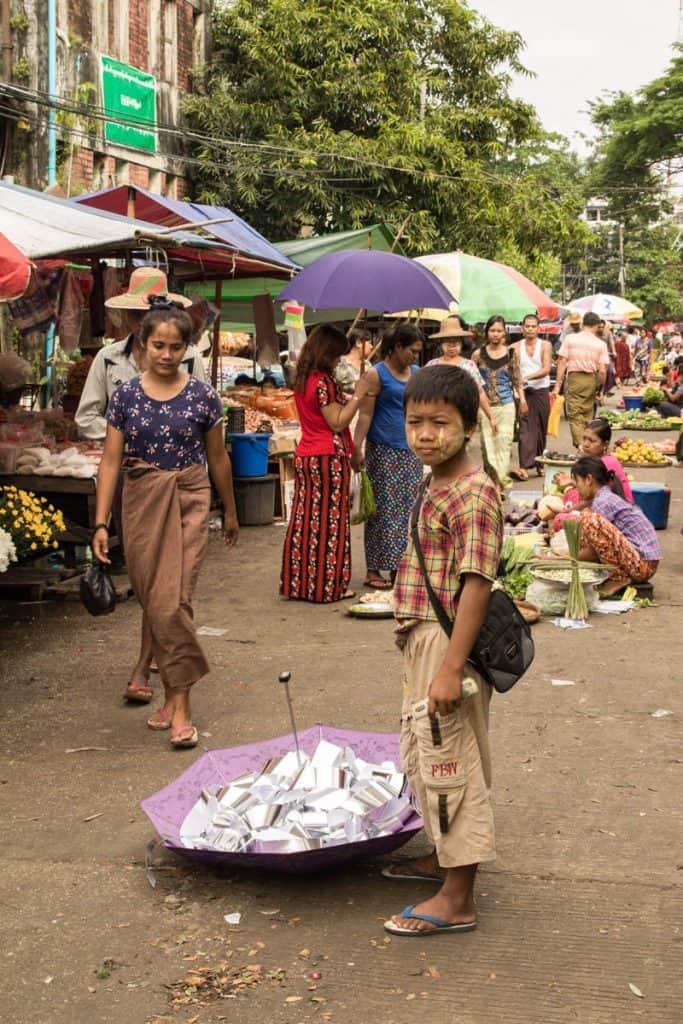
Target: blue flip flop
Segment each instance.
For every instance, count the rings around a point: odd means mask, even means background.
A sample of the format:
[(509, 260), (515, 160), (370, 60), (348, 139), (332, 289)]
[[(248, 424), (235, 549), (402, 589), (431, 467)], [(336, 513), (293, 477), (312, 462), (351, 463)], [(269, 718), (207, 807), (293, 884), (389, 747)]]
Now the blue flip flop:
[(414, 905), (405, 908), (401, 913), (401, 917), (411, 919), (424, 921), (434, 926), (430, 929), (420, 930), (402, 928), (391, 919), (387, 920), (384, 924), (384, 930), (393, 935), (414, 937), (450, 933), (462, 933), (474, 931), (477, 926), (477, 922), (454, 924), (430, 915), (414, 913)]

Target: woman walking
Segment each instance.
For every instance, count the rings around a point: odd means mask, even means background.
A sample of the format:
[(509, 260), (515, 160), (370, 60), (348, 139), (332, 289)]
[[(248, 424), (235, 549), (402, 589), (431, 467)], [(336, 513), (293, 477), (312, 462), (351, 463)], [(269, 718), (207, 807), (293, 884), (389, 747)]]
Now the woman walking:
[(351, 438), (348, 428), (371, 384), (367, 374), (357, 382), (353, 396), (348, 402), (334, 376), (339, 361), (348, 350), (348, 342), (344, 334), (332, 325), (321, 325), (314, 329), (302, 348), (297, 362), (294, 389), (302, 433), (294, 458), (295, 484), (292, 508), (284, 546), (280, 590), (283, 597), (316, 603), (330, 603), (355, 596), (348, 588), (351, 574), (350, 505), (349, 499)]
[(193, 626), (192, 595), (207, 546), (210, 487), (206, 466), (224, 507), (224, 542), (234, 546), (238, 533), (230, 463), (223, 444), (221, 397), (209, 386), (181, 370), (192, 332), (190, 316), (164, 297), (158, 297), (142, 323), (140, 335), (148, 368), (139, 376), (123, 383), (112, 395), (107, 412), (107, 433), (98, 476), (95, 529), (92, 542), (94, 556), (108, 564), (108, 522), (121, 467), (125, 474), (122, 503), (122, 512), (129, 576), (151, 634), (152, 648), (164, 686), (164, 705), (147, 720), (151, 730), (171, 729), (171, 744), (178, 748), (195, 747), (199, 738), (190, 713), (190, 688), (210, 670)]
[(484, 331), (484, 345), (474, 353), (473, 359), (482, 377), (489, 402), (499, 429), (495, 435), (485, 419), (481, 422), (482, 442), (485, 469), (501, 491), (511, 483), (508, 473), (514, 433), (516, 412), (515, 401), (519, 402), (519, 415), (524, 418), (528, 412), (516, 354), (506, 346), (506, 327), (504, 317), (492, 315), (487, 322)]
[[(365, 522), (366, 585), (378, 589), (391, 589), (396, 571), (407, 544), (409, 516), (416, 498), (422, 475), (422, 464), (410, 449), (406, 436), (403, 406), (403, 396), (406, 384), (418, 369), (416, 363), (422, 350), (423, 338), (421, 331), (411, 324), (402, 324), (385, 334), (381, 348), (381, 361), (367, 375), (371, 382), (371, 391), (362, 404), (354, 436), (355, 449), (352, 459), (353, 469), (360, 469), (364, 461), (362, 447), (365, 441), (365, 462), (375, 497), (376, 513)], [(388, 580), (383, 572), (390, 574)]]
[(550, 343), (539, 338), (539, 317), (535, 314), (527, 314), (522, 321), (523, 339), (511, 346), (519, 368), (527, 410), (526, 416), (520, 410), (519, 433), (519, 469), (511, 471), (510, 475), (517, 480), (528, 480), (528, 470), (535, 468), (541, 472), (535, 461), (544, 452), (550, 406), (549, 400), (550, 372), (552, 361), (552, 347)]
[(457, 366), (469, 373), (477, 385), (479, 392), (480, 412), (477, 422), (481, 422), (482, 415), (486, 416), (493, 434), (497, 433), (497, 424), (493, 416), (488, 398), (484, 389), (482, 377), (477, 367), (473, 361), (462, 354), (465, 340), (473, 337), (472, 332), (467, 329), (460, 317), (454, 316), (445, 319), (441, 322), (439, 332), (432, 335), (430, 339), (441, 339), (441, 355), (430, 360), (425, 366), (444, 365), (450, 365)]

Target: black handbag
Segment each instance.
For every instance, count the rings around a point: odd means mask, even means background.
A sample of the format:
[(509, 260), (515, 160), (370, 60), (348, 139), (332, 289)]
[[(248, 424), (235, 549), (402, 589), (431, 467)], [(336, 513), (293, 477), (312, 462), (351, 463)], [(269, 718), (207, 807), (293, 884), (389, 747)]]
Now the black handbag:
[(86, 571), (80, 580), (80, 596), (82, 604), (93, 616), (107, 615), (113, 612), (116, 605), (116, 592), (110, 576), (104, 564), (96, 560)]
[[(468, 660), (486, 681), (499, 693), (504, 693), (511, 689), (527, 670), (533, 661), (535, 650), (530, 628), (508, 594), (498, 589), (491, 591), (485, 618)], [(432, 608), (442, 629), (450, 638), (454, 623), (436, 594), (429, 579), (418, 534), (418, 520), (427, 481), (421, 490), (411, 516), (410, 533)]]

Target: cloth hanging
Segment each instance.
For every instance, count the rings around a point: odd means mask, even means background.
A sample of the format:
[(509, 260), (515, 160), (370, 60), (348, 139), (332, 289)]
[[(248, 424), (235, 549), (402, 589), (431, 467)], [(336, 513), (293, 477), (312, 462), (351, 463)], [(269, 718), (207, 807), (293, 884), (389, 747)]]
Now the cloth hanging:
[(21, 335), (25, 336), (37, 331), (46, 331), (55, 318), (57, 297), (64, 266), (64, 261), (55, 261), (57, 266), (48, 262), (39, 264), (31, 273), (29, 284), (23, 296), (13, 302), (8, 303), (9, 310)]

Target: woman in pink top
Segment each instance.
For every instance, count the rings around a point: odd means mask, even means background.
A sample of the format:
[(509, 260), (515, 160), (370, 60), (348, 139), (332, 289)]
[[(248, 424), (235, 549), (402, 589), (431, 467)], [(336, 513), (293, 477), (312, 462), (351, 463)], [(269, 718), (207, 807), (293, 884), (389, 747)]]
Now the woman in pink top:
[[(613, 471), (615, 478), (612, 483), (612, 490), (619, 496), (632, 503), (634, 499), (629, 482), (622, 465), (617, 458), (609, 453), (609, 447), (612, 435), (611, 428), (608, 422), (603, 418), (597, 418), (589, 423), (584, 430), (579, 454), (599, 457), (608, 471)], [(573, 487), (564, 493), (563, 498), (568, 510), (575, 508), (581, 503), (581, 498), (577, 489)], [(572, 482), (569, 474), (561, 473), (554, 478), (560, 486), (565, 486)]]

